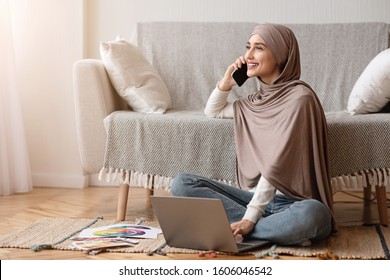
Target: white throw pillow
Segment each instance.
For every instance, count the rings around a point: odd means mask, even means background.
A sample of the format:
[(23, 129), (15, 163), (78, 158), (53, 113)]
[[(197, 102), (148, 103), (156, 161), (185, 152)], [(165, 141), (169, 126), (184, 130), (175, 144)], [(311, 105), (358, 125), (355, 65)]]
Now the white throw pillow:
[(348, 102), (347, 109), (351, 115), (378, 112), (390, 101), (390, 48), (378, 54), (367, 66), (357, 81), (352, 90)]
[(137, 47), (123, 40), (107, 42), (100, 42), (100, 51), (101, 57), (110, 79), (114, 87), (120, 96), (126, 101), (133, 111), (145, 113), (163, 113), (171, 106), (171, 99), (167, 88), (161, 77), (150, 63), (146, 59)]

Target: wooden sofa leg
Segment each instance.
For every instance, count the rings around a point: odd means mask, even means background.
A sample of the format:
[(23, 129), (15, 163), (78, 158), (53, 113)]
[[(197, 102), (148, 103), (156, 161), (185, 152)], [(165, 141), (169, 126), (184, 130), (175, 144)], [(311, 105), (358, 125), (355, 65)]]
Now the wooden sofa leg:
[(370, 185), (368, 186), (364, 188), (363, 187), (364, 201), (364, 206), (368, 206), (371, 205), (371, 201), (372, 197), (371, 198), (372, 193), (371, 191), (371, 187)]
[(364, 225), (371, 225), (372, 223), (371, 203), (372, 201), (372, 190), (371, 185), (367, 185), (369, 186), (363, 188), (364, 198), (363, 218)]
[(379, 216), (380, 224), (384, 226), (388, 226), (388, 221), (387, 202), (386, 191), (385, 186), (376, 186), (376, 190), (377, 204)]
[(117, 220), (121, 221), (125, 220), (127, 207), (128, 195), (129, 189), (129, 185), (127, 184), (121, 184), (119, 187), (118, 203), (117, 212)]

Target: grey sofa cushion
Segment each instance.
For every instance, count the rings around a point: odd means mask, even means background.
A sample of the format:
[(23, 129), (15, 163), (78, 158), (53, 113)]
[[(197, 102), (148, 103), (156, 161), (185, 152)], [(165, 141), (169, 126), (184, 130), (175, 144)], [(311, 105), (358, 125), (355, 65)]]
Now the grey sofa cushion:
[[(169, 22), (151, 23), (138, 23), (137, 30), (138, 44), (145, 56), (154, 66), (160, 74), (167, 85), (173, 99), (173, 109), (200, 110), (204, 108), (210, 93), (231, 63), (239, 56), (244, 54), (246, 42), (256, 23), (181, 23)], [(345, 23), (343, 24), (287, 24), (295, 33), (300, 47), (301, 59), (302, 79), (311, 85), (318, 95), (326, 111), (338, 111), (346, 109), (348, 98), (354, 84), (368, 63), (381, 51), (388, 47), (389, 27), (386, 23)], [(234, 92), (238, 97), (255, 92), (258, 86), (255, 79), (251, 79), (241, 88), (236, 88)]]
[(301, 78), (311, 85), (318, 95), (325, 110), (326, 111), (335, 111), (346, 110), (349, 96), (352, 89), (357, 80), (369, 62), (380, 52), (388, 47), (389, 33), (389, 26), (384, 23), (343, 23), (345, 24), (290, 25), (295, 32), (300, 45), (302, 74)]

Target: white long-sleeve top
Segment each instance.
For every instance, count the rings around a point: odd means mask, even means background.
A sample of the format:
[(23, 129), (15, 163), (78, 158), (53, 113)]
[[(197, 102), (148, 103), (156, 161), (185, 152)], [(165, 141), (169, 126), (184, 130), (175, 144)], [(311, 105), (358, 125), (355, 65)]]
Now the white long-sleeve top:
[[(247, 206), (246, 212), (243, 218), (252, 222), (255, 223), (261, 218), (264, 213), (265, 209), (269, 203), (274, 197), (277, 191), (280, 195), (280, 192), (273, 186), (262, 176), (259, 181), (255, 189), (253, 189), (254, 193), (253, 197), (250, 202)], [(233, 118), (234, 116), (233, 102), (228, 102), (227, 99), (230, 91), (221, 91), (217, 86), (211, 94), (204, 110), (205, 115), (215, 118)]]

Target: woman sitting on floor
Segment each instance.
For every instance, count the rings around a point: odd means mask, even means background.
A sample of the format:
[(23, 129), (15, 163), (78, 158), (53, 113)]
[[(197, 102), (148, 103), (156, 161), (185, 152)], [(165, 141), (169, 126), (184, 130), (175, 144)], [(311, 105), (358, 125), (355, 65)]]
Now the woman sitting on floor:
[[(300, 80), (300, 58), (298, 44), (294, 34), (290, 29), (282, 25), (270, 24), (261, 24), (255, 27), (248, 40), (246, 54), (230, 65), (212, 93), (205, 108), (205, 114), (211, 117), (222, 118), (233, 118), (237, 158), (237, 181), (239, 189), (195, 174), (181, 173), (176, 176), (172, 185), (173, 196), (216, 198), (222, 200), (235, 235), (243, 235), (243, 237), (269, 240), (281, 245), (310, 245), (312, 241), (324, 240), (331, 234), (334, 223), (327, 148), (327, 127), (323, 109), (315, 93), (310, 86)], [(247, 76), (258, 78), (261, 86), (259, 91), (233, 103), (227, 101), (228, 94), (236, 83), (232, 76), (233, 71), (241, 68), (243, 64), (247, 64)]]

